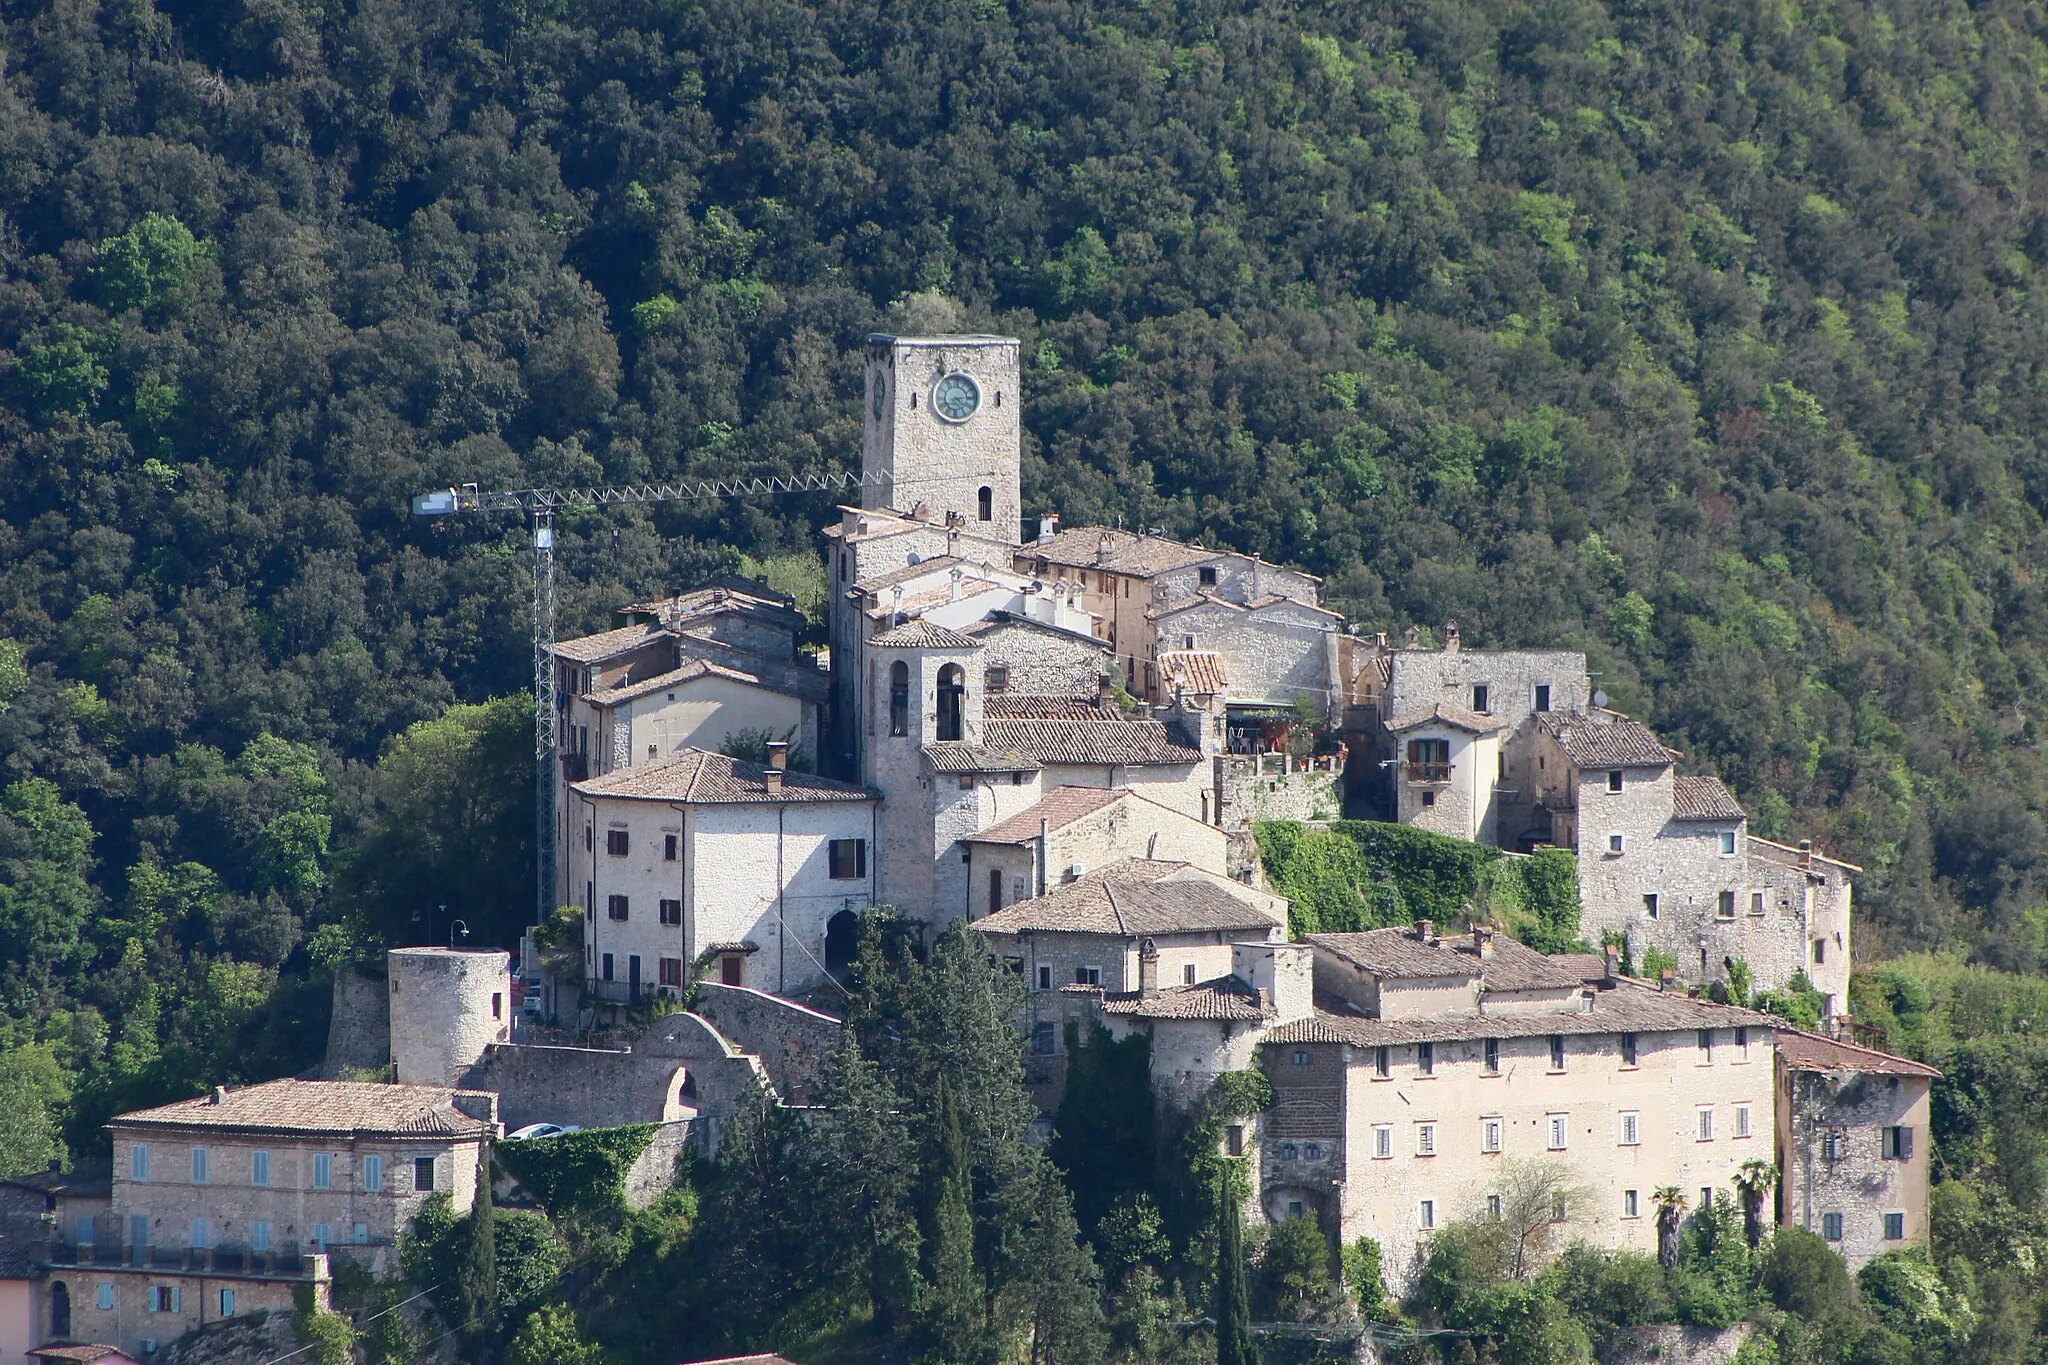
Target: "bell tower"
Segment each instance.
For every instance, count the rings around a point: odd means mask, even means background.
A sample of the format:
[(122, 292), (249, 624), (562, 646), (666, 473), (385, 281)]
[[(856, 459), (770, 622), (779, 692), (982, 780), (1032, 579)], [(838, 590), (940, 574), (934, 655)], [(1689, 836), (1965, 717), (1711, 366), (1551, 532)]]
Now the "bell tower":
[(1019, 542), (1021, 510), (1020, 346), (1016, 338), (982, 335), (906, 337), (875, 333), (866, 339), (863, 474), (881, 479), (862, 488), (862, 506), (910, 512), (922, 504), (933, 522), (956, 524), (966, 532), (1011, 545)]

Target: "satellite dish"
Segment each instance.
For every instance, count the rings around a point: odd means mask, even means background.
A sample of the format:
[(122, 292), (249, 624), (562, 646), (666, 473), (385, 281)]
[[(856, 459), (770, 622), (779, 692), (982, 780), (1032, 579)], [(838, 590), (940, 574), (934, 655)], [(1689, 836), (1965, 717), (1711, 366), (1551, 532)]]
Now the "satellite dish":
[(1608, 702), (1608, 698), (1604, 690), (1594, 690), (1591, 699), (1593, 707), (1600, 709), (1606, 709)]

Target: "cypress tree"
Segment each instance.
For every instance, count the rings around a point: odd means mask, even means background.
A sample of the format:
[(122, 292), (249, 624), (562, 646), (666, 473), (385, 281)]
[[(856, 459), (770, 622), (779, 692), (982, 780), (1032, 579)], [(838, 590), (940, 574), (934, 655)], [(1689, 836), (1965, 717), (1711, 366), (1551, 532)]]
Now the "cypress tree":
[(1250, 1313), (1242, 1235), (1242, 1211), (1227, 1170), (1219, 1172), (1216, 1185), (1220, 1224), (1214, 1313), (1217, 1333), (1217, 1365), (1259, 1365), (1259, 1355), (1250, 1335)]
[(468, 1234), (460, 1275), (463, 1303), (466, 1314), (464, 1336), (481, 1352), (487, 1353), (494, 1334), (497, 1305), (497, 1269), (491, 1176), (492, 1156), (488, 1141), (480, 1146), (476, 1188), (468, 1220)]
[(925, 1230), (927, 1294), (923, 1314), (926, 1334), (946, 1360), (957, 1361), (968, 1357), (971, 1340), (983, 1321), (980, 1286), (976, 1272), (967, 1149), (958, 1107), (947, 1079), (940, 1076), (933, 1136), (933, 1197)]

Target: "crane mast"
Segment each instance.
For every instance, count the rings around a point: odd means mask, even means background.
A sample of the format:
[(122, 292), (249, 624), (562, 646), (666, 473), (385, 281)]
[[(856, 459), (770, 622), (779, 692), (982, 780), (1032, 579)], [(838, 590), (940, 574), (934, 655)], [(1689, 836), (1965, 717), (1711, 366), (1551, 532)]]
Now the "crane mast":
[(554, 657), (555, 642), (554, 515), (560, 509), (709, 500), (856, 489), (889, 484), (887, 474), (836, 472), (558, 489), (482, 490), (475, 483), (418, 495), (411, 501), (414, 515), (436, 517), (470, 513), (517, 512), (531, 516), (533, 528), (533, 678), (536, 838), (535, 924), (544, 923), (551, 914), (556, 863), (554, 793), (557, 752), (557, 702)]

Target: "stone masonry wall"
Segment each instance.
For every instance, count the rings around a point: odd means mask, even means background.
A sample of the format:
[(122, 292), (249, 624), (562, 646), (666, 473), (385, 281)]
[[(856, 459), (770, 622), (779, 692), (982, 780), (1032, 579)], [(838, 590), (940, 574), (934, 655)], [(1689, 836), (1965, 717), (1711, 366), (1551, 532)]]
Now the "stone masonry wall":
[(389, 1067), (391, 1034), (388, 983), (384, 980), (345, 966), (335, 970), (327, 1048), (320, 1074), (320, 1079), (341, 1079), (347, 1073), (376, 1071), (380, 1080)]
[(1340, 757), (1324, 756), (1303, 762), (1283, 754), (1225, 758), (1223, 823), (1226, 829), (1239, 829), (1261, 820), (1321, 821), (1339, 818), (1343, 810), (1344, 763)]
[[(1843, 1237), (1831, 1244), (1844, 1257), (1852, 1274), (1871, 1258), (1884, 1252), (1928, 1244), (1929, 1138), (1929, 1084), (1926, 1079), (1850, 1072), (1818, 1073), (1783, 1069), (1779, 1085), (1782, 1188), (1779, 1194), (1781, 1220), (1824, 1235), (1826, 1214), (1841, 1214)], [(1912, 1155), (1904, 1160), (1885, 1157), (1884, 1128), (1896, 1125), (1911, 1131)], [(1904, 1214), (1903, 1239), (1889, 1241), (1883, 1236), (1886, 1213)], [(1836, 1136), (1830, 1156), (1829, 1134)]]
[(825, 1060), (838, 1045), (844, 1029), (842, 1020), (760, 991), (707, 981), (699, 984), (696, 1013), (708, 1020), (730, 1043), (757, 1057), (786, 1104), (813, 1104)]
[(1072, 634), (1019, 623), (996, 624), (975, 634), (985, 647), (980, 662), (984, 677), (990, 668), (1001, 667), (1008, 669), (1007, 692), (1046, 695), (1092, 695), (1111, 660), (1107, 643)]

